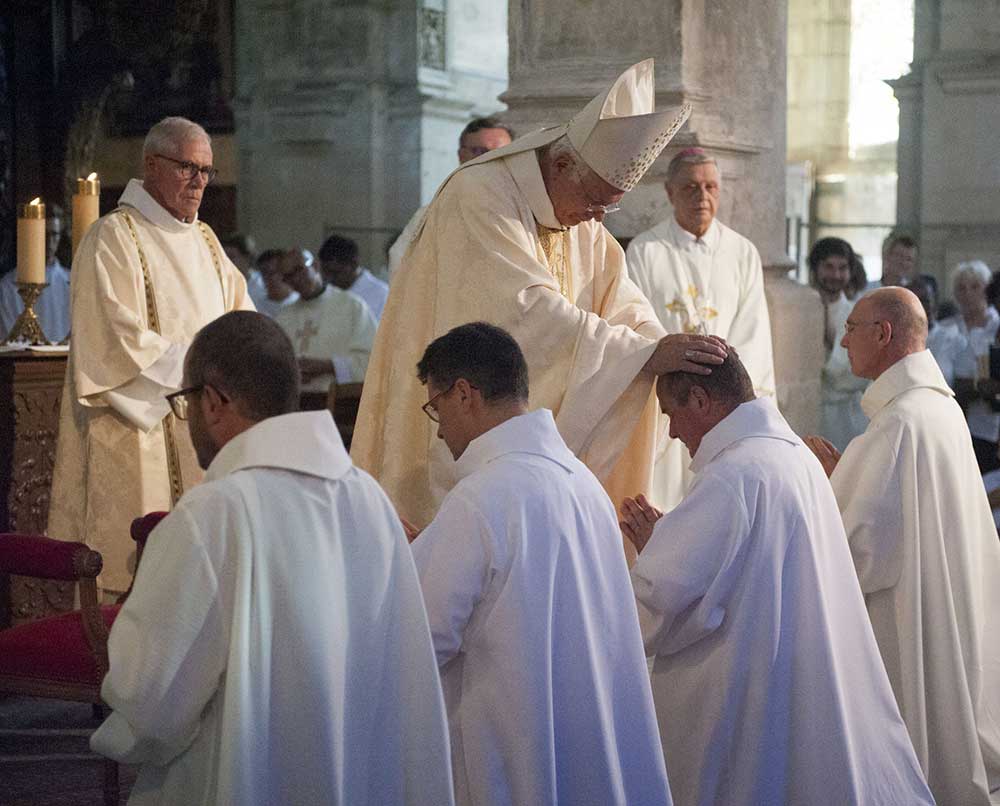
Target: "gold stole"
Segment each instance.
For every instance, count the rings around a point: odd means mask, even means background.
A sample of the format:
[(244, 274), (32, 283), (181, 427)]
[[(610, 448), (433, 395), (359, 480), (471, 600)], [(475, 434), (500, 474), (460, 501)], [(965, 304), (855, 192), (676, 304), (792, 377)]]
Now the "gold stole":
[[(170, 486), (171, 502), (175, 506), (184, 491), (184, 485), (174, 428), (175, 418), (171, 410), (163, 419), (163, 428)], [(143, 279), (147, 311), (147, 318), (151, 330), (157, 334), (162, 335), (158, 315), (154, 291), (145, 254), (140, 244), (132, 218), (122, 207), (115, 210), (122, 216), (126, 223), (138, 253)], [(206, 224), (199, 221), (198, 227), (209, 249), (223, 296), (223, 306), (225, 309), (225, 288), (222, 275), (220, 258)]]
[(569, 229), (551, 229), (537, 222), (537, 234), (546, 260), (547, 268), (557, 282), (562, 296), (572, 302), (572, 275), (569, 257)]

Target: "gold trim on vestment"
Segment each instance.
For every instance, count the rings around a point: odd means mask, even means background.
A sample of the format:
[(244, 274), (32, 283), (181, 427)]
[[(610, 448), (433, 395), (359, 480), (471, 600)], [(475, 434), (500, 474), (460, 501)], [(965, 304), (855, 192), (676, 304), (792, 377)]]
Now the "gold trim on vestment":
[[(172, 505), (176, 505), (184, 491), (184, 485), (174, 427), (175, 418), (171, 410), (163, 419), (163, 427)], [(143, 279), (146, 300), (147, 314), (150, 329), (162, 336), (157, 310), (154, 291), (146, 257), (139, 241), (138, 235), (131, 217), (123, 208), (115, 210), (122, 216), (126, 223), (138, 253)], [(210, 229), (199, 220), (198, 227), (208, 246), (223, 295), (223, 308), (225, 308), (225, 293), (219, 256), (210, 236)]]
[(558, 284), (560, 292), (566, 299), (573, 301), (572, 292), (572, 276), (569, 258), (569, 229), (553, 229), (537, 223), (537, 234), (546, 260), (547, 268)]

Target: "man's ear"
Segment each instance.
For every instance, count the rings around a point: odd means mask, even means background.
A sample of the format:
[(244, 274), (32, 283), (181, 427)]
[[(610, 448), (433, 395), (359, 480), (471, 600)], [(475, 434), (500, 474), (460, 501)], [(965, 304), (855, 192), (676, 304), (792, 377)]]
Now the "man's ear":
[(690, 391), (690, 396), (689, 403), (693, 402), (699, 412), (702, 413), (706, 412), (711, 406), (711, 400), (707, 392), (703, 387), (696, 385), (692, 385)]
[(664, 183), (664, 188), (668, 197), (668, 199), (671, 203), (672, 206), (674, 202), (673, 189), (669, 181)]
[(892, 341), (893, 331), (892, 323), (887, 320), (883, 320), (878, 324), (879, 334), (878, 338), (880, 343), (884, 346), (889, 344)]
[(475, 388), (464, 378), (459, 378), (455, 383), (455, 389), (459, 401), (463, 406), (467, 406), (472, 401)]
[(208, 422), (214, 422), (221, 417), (228, 408), (230, 403), (228, 396), (221, 392), (213, 386), (206, 384), (201, 395), (201, 402), (203, 406), (203, 411)]

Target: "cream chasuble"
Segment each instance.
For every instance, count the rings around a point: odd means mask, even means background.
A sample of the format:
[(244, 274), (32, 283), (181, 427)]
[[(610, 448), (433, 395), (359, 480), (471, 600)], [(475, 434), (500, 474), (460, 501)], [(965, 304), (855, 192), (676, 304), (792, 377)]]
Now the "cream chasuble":
[(428, 343), (453, 327), (480, 319), (507, 329), (522, 347), (529, 368), (530, 408), (550, 408), (566, 444), (600, 479), (616, 504), (625, 496), (648, 490), (658, 421), (651, 376), (640, 372), (664, 332), (647, 301), (626, 275), (623, 251), (603, 225), (591, 220), (562, 232), (545, 190), (533, 145), (525, 150), (516, 143), (463, 166), (438, 191), (393, 283), (372, 353), (352, 447), (353, 461), (376, 476), (404, 517), (422, 525), (432, 518), (444, 495), (455, 483), (454, 462), (422, 408), (427, 392), (416, 378), (416, 365)]
[(986, 806), (1000, 798), (1000, 674), (1000, 545), (964, 417), (931, 354), (927, 350), (905, 357), (880, 375), (863, 394), (862, 405), (871, 420), (866, 432), (852, 441), (831, 476), (867, 608), (892, 687), (932, 792), (941, 806)]
[(170, 509), (173, 500), (165, 429), (173, 429), (181, 487), (189, 488), (202, 477), (184, 423), (176, 423), (163, 396), (180, 387), (185, 352), (198, 329), (229, 310), (253, 308), (242, 275), (226, 257), (213, 231), (198, 221), (186, 224), (173, 217), (144, 190), (140, 181), (131, 180), (120, 200), (120, 208), (96, 221), (81, 243), (73, 264), (71, 288), (72, 332), (69, 363), (62, 398), (48, 534), (59, 539), (85, 542), (103, 554), (102, 587), (116, 592), (128, 589), (134, 568), (134, 544), (129, 535), (131, 519), (150, 511)]
[[(628, 245), (628, 274), (650, 301), (663, 327), (670, 333), (701, 333), (721, 336), (736, 349), (752, 380), (757, 396), (774, 396), (775, 388), (770, 322), (763, 287), (763, 275), (758, 251), (749, 240), (715, 220), (701, 239), (682, 229), (672, 216), (636, 238)], [(670, 439), (665, 432), (657, 453), (651, 501), (666, 512), (678, 505), (692, 482), (688, 451), (680, 440)]]

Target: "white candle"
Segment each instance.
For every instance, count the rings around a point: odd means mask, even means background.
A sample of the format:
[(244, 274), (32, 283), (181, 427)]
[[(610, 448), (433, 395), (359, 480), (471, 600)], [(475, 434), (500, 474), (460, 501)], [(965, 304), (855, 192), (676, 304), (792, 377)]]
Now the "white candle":
[(42, 284), (46, 282), (45, 265), (46, 242), (45, 223), (45, 206), (38, 197), (20, 209), (17, 224), (17, 282)]
[(89, 228), (99, 216), (100, 181), (96, 173), (91, 173), (86, 179), (78, 178), (77, 183), (77, 191), (73, 198), (72, 221), (72, 253), (75, 257), (78, 245)]

